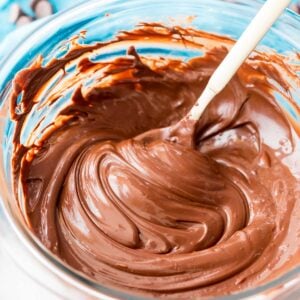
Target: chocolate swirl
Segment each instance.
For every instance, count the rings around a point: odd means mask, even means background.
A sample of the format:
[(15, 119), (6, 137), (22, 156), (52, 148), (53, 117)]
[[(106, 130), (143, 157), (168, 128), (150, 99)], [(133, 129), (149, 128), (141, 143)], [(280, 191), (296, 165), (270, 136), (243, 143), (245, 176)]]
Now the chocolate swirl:
[[(296, 171), (299, 154), (299, 135), (273, 98), (274, 90), (288, 97), (278, 86), (289, 88), (280, 74), (293, 74), (292, 67), (285, 63), (283, 58), (274, 54), (257, 53), (241, 69), (233, 80), (208, 108), (197, 127), (194, 138), (194, 147), (189, 147), (170, 141), (153, 138), (147, 142), (136, 137), (152, 129), (165, 127), (174, 124), (184, 116), (196, 100), (216, 66), (227, 52), (224, 47), (210, 49), (205, 56), (185, 62), (173, 59), (141, 57), (130, 47), (129, 56), (103, 63), (91, 61), (85, 55), (102, 49), (103, 43), (89, 47), (76, 46), (63, 60), (52, 61), (45, 68), (37, 64), (17, 75), (12, 104), (16, 109), (18, 94), (22, 92), (22, 113), (11, 110), (17, 122), (15, 139), (18, 143), (29, 112), (47, 105), (50, 110), (61, 97), (72, 94), (71, 101), (59, 113), (54, 121), (43, 131), (37, 125), (27, 142), (16, 146), (14, 159), (16, 189), (22, 187), (25, 200), (19, 199), (29, 226), (47, 247), (68, 264), (101, 283), (144, 294), (177, 298), (225, 294), (259, 284), (283, 272), (298, 260), (300, 245), (298, 224), (292, 232), (289, 227), (295, 223), (295, 210), (299, 205), (300, 181)], [(171, 41), (175, 32), (156, 25), (139, 28), (133, 33), (122, 34), (120, 40), (136, 40), (148, 35), (163, 42)], [(191, 35), (230, 46), (232, 41), (192, 30), (178, 29), (187, 46), (190, 42)], [(59, 72), (75, 61), (78, 67), (77, 76)], [(46, 86), (51, 86), (42, 102), (38, 100)], [(294, 240), (297, 245), (292, 247), (288, 242)], [(266, 59), (272, 59), (273, 63), (265, 64)], [(53, 87), (53, 78), (60, 81)], [(282, 253), (282, 245), (286, 250), (286, 257)], [(295, 75), (292, 80), (300, 81)]]

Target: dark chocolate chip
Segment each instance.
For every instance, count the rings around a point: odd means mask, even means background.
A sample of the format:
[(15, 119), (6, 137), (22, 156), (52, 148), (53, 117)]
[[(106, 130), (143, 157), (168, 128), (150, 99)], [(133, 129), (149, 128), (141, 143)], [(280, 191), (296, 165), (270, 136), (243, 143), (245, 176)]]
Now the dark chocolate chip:
[(41, 18), (49, 16), (53, 14), (53, 8), (51, 4), (51, 3), (46, 0), (40, 0), (38, 1), (36, 0), (32, 2), (31, 6), (35, 13), (37, 18)]
[(11, 4), (10, 11), (10, 15), (9, 19), (11, 23), (16, 23), (19, 18), (23, 15), (23, 13), (19, 5), (17, 4), (13, 4), (12, 6)]
[(21, 15), (16, 22), (15, 22), (17, 26), (21, 26), (26, 25), (32, 22), (34, 20), (29, 16), (25, 15)]
[(41, 0), (32, 0), (30, 3), (30, 8), (31, 6), (32, 10), (35, 10), (36, 4)]

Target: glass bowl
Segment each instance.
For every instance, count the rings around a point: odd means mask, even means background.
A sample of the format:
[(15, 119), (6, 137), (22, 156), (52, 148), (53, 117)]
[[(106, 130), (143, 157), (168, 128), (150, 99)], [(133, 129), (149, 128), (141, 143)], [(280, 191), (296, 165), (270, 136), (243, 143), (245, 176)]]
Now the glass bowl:
[[(10, 163), (12, 154), (12, 142), (14, 125), (9, 116), (9, 105), (8, 96), (11, 89), (12, 79), (18, 71), (28, 66), (38, 55), (42, 55), (46, 62), (53, 58), (63, 55), (62, 45), (83, 30), (87, 30), (86, 38), (79, 41), (86, 44), (113, 39), (120, 30), (132, 30), (139, 22), (160, 22), (171, 25), (182, 24), (189, 18), (191, 27), (231, 37), (237, 39), (255, 14), (264, 1), (244, 0), (231, 1), (211, 0), (187, 0), (180, 2), (173, 0), (133, 0), (129, 1), (115, 0), (102, 1), (96, 0), (85, 2), (66, 12), (57, 15), (29, 34), (4, 61), (0, 69), (0, 187), (0, 196), (1, 200), (0, 213), (0, 235), (4, 242), (9, 253), (21, 268), (42, 285), (63, 298), (72, 299), (142, 299), (131, 295), (97, 284), (64, 264), (50, 253), (33, 235), (27, 228), (20, 216), (20, 212), (13, 195)], [(300, 52), (300, 17), (288, 9), (260, 44), (264, 49), (269, 48), (286, 55), (296, 52)], [(242, 299), (254, 297), (260, 299), (296, 299), (300, 297), (300, 268), (299, 266), (279, 278), (262, 286), (218, 299)], [(183, 51), (173, 46), (148, 45), (135, 45), (138, 51), (146, 55), (151, 54), (176, 57), (187, 59), (200, 55), (198, 51), (190, 50)], [(126, 54), (127, 46), (104, 53), (101, 59), (106, 59)], [(294, 121), (299, 125), (300, 117), (286, 104), (284, 108)], [(28, 130), (33, 127), (36, 120), (32, 118)], [(299, 92), (294, 97), (300, 106)]]

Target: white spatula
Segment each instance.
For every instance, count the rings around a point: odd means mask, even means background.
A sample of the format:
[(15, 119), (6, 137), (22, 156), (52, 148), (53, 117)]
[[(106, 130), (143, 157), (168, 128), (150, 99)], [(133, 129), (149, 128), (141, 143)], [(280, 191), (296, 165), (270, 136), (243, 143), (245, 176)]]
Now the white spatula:
[(196, 121), (199, 120), (203, 112), (216, 95), (221, 92), (232, 78), (242, 64), (268, 31), (271, 27), (273, 23), (277, 20), (284, 10), (292, 0), (267, 0), (266, 2), (239, 39), (213, 74), (208, 83), (205, 89), (189, 113), (189, 119)]

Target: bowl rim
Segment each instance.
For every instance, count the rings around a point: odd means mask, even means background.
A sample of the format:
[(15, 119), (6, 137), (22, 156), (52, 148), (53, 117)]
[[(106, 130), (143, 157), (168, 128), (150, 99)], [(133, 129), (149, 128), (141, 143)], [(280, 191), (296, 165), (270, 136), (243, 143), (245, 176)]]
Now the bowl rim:
[[(49, 269), (53, 273), (64, 280), (71, 285), (92, 296), (101, 299), (113, 299), (116, 297), (123, 299), (141, 300), (152, 299), (148, 297), (130, 294), (124, 291), (105, 286), (96, 282), (67, 265), (54, 255), (31, 233), (29, 229), (24, 227), (20, 221), (15, 219), (7, 202), (8, 201), (0, 201), (5, 215), (19, 240), (31, 253), (38, 261)], [(2, 76), (9, 73), (9, 66), (12, 65), (21, 58), (26, 50), (30, 50), (30, 45), (34, 44), (36, 40), (39, 40), (47, 31), (51, 32), (51, 28), (63, 25), (65, 20), (80, 15), (83, 9), (88, 10), (94, 7), (98, 9), (101, 7), (104, 9), (114, 4), (122, 3), (122, 0), (107, 0), (100, 3), (99, 0), (88, 0), (80, 3), (65, 11), (60, 12), (44, 21), (40, 21), (40, 26), (38, 26), (25, 36), (16, 46), (14, 50), (2, 58), (3, 64), (0, 69), (0, 78), (7, 78)], [(267, 292), (300, 276), (300, 265), (277, 278), (263, 285), (227, 296), (219, 296), (215, 298), (222, 300), (247, 298), (258, 294), (256, 293)], [(249, 3), (245, 0), (236, 0), (234, 4), (243, 4), (253, 8), (257, 8), (265, 2), (262, 0), (253, 0)], [(300, 15), (288, 8), (284, 14), (292, 22), (300, 24)], [(129, 1), (139, 3), (139, 0), (133, 0)], [(217, 2), (224, 2), (221, 0), (210, 0)], [(175, 0), (164, 0), (171, 2)], [(12, 80), (8, 79), (9, 83)], [(0, 101), (0, 108), (2, 103)]]

